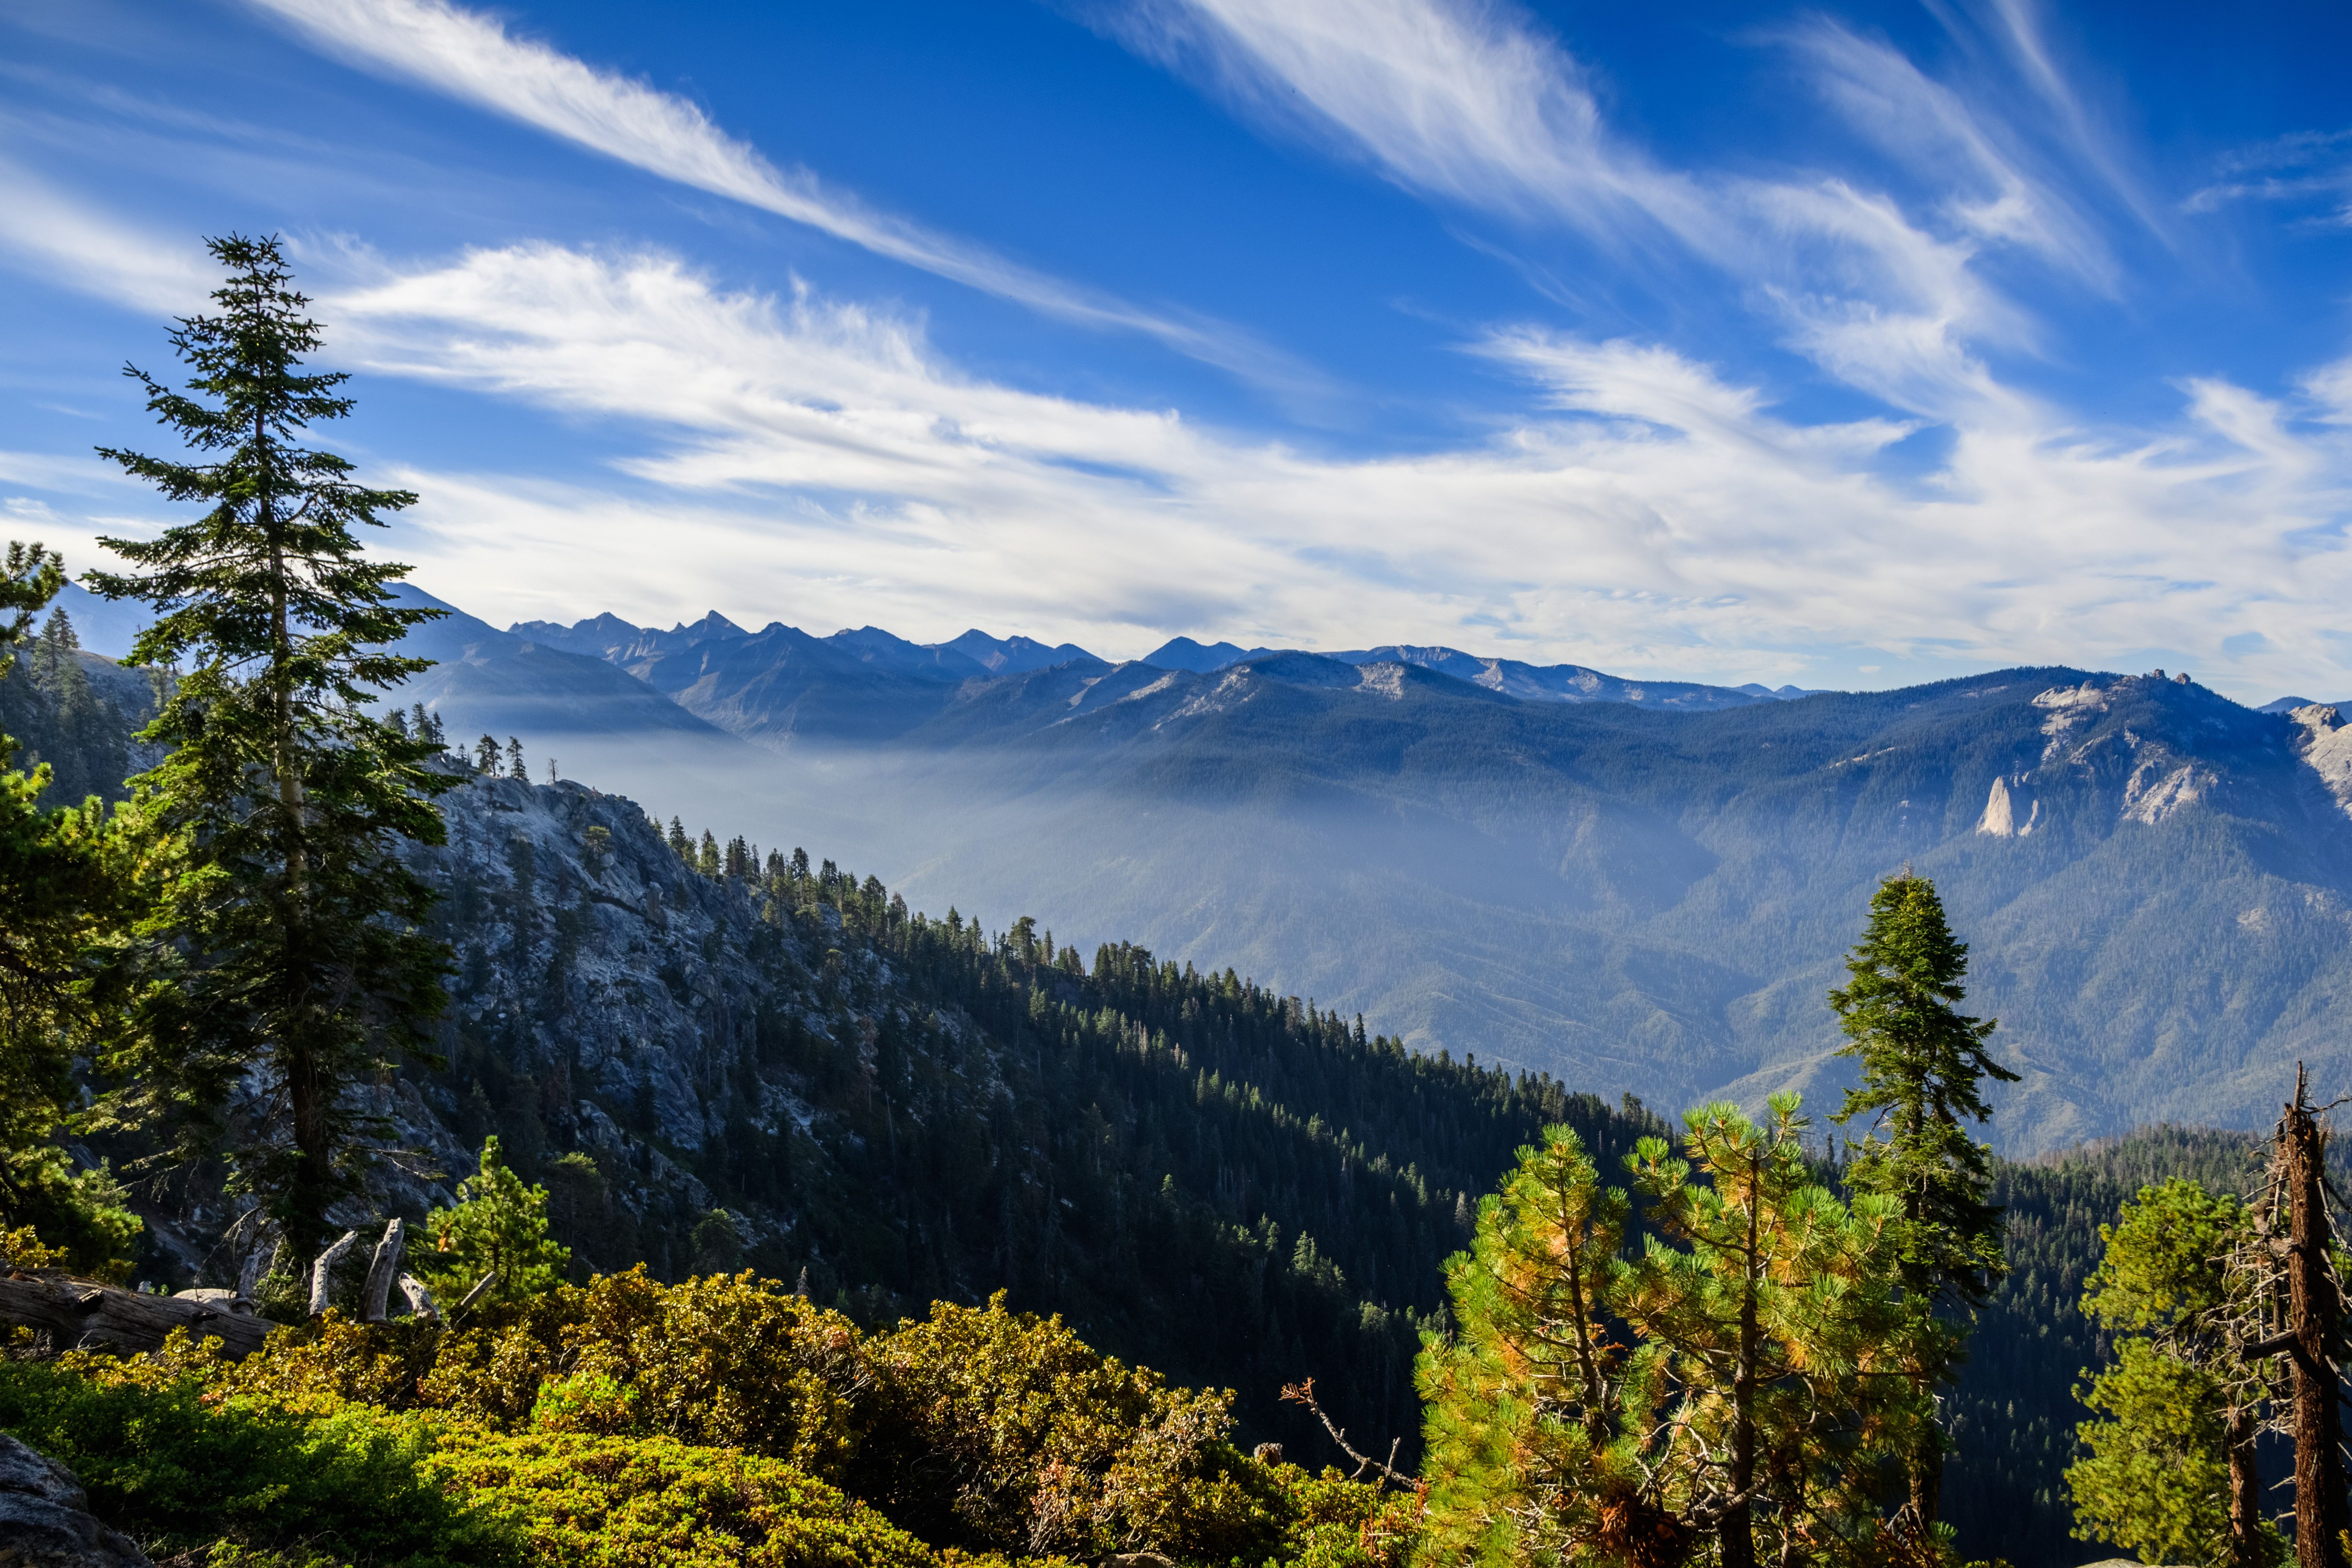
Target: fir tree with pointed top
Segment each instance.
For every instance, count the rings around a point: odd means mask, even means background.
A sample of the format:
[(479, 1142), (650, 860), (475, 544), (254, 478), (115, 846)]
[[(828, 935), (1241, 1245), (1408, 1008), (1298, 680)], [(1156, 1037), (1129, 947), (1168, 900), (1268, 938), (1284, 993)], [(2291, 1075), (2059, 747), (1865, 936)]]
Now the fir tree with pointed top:
[(52, 609), (38, 637), (36, 658), (36, 685), (55, 700), (67, 701), (74, 687), (86, 694), (87, 678), (75, 657), (81, 644), (66, 611), (60, 606)]
[[(1869, 923), (1847, 961), (1850, 983), (1828, 995), (1849, 1043), (1837, 1054), (1860, 1060), (1863, 1079), (1832, 1120), (1841, 1124), (1867, 1116), (1874, 1131), (1852, 1150), (1846, 1182), (1854, 1193), (1889, 1197), (1901, 1205), (1901, 1278), (1909, 1311), (1912, 1377), (1924, 1396), (1952, 1379), (1965, 1352), (1965, 1319), (1981, 1307), (2004, 1273), (2002, 1210), (1990, 1202), (1990, 1150), (1972, 1137), (1966, 1123), (1990, 1118), (1979, 1087), (1983, 1080), (2017, 1081), (1986, 1048), (1996, 1024), (1961, 1014), (1968, 948), (1953, 935), (1933, 882), (1906, 869), (1885, 879), (1873, 896)], [(1913, 1528), (1923, 1539), (1938, 1514), (1945, 1444), (1940, 1431), (1930, 1426), (1906, 1461)]]
[[(454, 781), (429, 766), (434, 746), (373, 716), (371, 703), (430, 662), (393, 651), (412, 627), (444, 612), (396, 604), (391, 589), (408, 568), (367, 556), (357, 531), (415, 502), (414, 493), (361, 486), (345, 458), (301, 444), (312, 426), (351, 413), (344, 375), (302, 369), (322, 341), (275, 239), (232, 236), (207, 243), (230, 277), (214, 295), (220, 313), (183, 319), (169, 341), (193, 374), (184, 393), (126, 366), (148, 393), (148, 408), (191, 449), (190, 461), (101, 447), (101, 455), (203, 514), (148, 540), (101, 540), (134, 570), (85, 576), (103, 597), (146, 601), (159, 616), (135, 641), (130, 663), (187, 668), (173, 697), (141, 738), (166, 749), (165, 760), (135, 781), (142, 809), (184, 857), (153, 934), (188, 956), (152, 1001), (152, 1070), (140, 1076), (147, 1110), (176, 1110), (181, 1154), (226, 1153), (238, 1186), (260, 1194), (298, 1250), (316, 1244), (331, 1204), (356, 1190), (383, 1129), (366, 1117), (354, 1090), (402, 1053), (425, 1055), (448, 953), (422, 930), (433, 896), (399, 857), (403, 843), (444, 841), (435, 796)], [(248, 1076), (260, 1079), (251, 1126), (224, 1141), (211, 1117)]]

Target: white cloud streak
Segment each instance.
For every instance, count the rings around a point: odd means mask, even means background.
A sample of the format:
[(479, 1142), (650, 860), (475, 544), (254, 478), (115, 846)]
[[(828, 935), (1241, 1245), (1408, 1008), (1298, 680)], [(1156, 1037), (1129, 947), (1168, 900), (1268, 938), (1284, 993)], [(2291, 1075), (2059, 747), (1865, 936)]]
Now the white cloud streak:
[(1822, 21), (1787, 36), (1819, 90), (1864, 133), (1948, 195), (1927, 215), (1907, 214), (1892, 197), (1828, 175), (1702, 176), (1668, 168), (1611, 133), (1580, 63), (1497, 0), (1134, 0), (1113, 27), (1131, 47), (1179, 68), (1201, 68), (1250, 112), (1313, 128), (1414, 192), (1514, 220), (1567, 225), (1611, 250), (1655, 252), (1671, 245), (1733, 279), (1783, 331), (1789, 345), (1864, 392), (1937, 418), (1954, 417), (1991, 395), (1980, 349), (2033, 350), (2035, 332), (2028, 314), (1986, 284), (1971, 264), (1990, 248), (2024, 252), (2102, 292), (2114, 292), (2116, 266), (2091, 224), (2046, 180), (2035, 178), (1993, 125), (1895, 52)]
[[(647, 432), (621, 484), (553, 486), (492, 475), (411, 474), (427, 499), (412, 551), (440, 591), (518, 617), (606, 606), (656, 620), (699, 612), (719, 582), (727, 614), (947, 636), (975, 620), (1134, 653), (1179, 629), (1325, 647), (1393, 639), (1448, 642), (1654, 673), (1800, 673), (1825, 650), (1872, 648), (1970, 667), (2011, 661), (2126, 663), (2152, 649), (2220, 679), (2284, 686), (2345, 666), (2329, 637), (2352, 575), (2339, 526), (2352, 495), (2352, 442), (2321, 417), (2218, 383), (2194, 385), (2175, 427), (2122, 441), (1992, 419), (1960, 430), (1948, 461), (1922, 485), (1882, 477), (1882, 454), (1911, 426), (1885, 420), (1801, 426), (1775, 417), (1763, 395), (1655, 344), (1588, 342), (1535, 330), (1496, 334), (1478, 348), (1550, 406), (1473, 446), (1366, 460), (1328, 458), (1203, 429), (1176, 416), (1022, 393), (957, 373), (906, 322), (803, 290), (783, 300), (719, 290), (671, 259), (533, 247), (485, 251), (328, 300), (344, 342), (373, 365)], [(2221, 642), (2257, 629), (2269, 647), (2232, 659)]]
[(74, 291), (153, 312), (184, 313), (201, 307), (217, 280), (205, 269), (200, 247), (167, 241), (69, 198), (15, 163), (0, 157), (0, 250), (13, 257), (20, 269)]
[(1689, 242), (1699, 242), (1718, 222), (1701, 191), (1612, 142), (1577, 63), (1555, 44), (1512, 24), (1492, 6), (1449, 0), (1142, 0), (1112, 24), (1128, 44), (1169, 64), (1203, 63), (1227, 92), (1261, 116), (1337, 133), (1402, 185), (1469, 206), (1570, 223), (1601, 239), (1622, 239), (1631, 220), (1646, 220)]
[[(1952, 89), (1931, 79), (1894, 49), (1823, 19), (1789, 35), (1800, 56), (1812, 64), (1814, 88), (1854, 126), (1937, 188), (1951, 192), (1940, 207), (1952, 230), (1985, 243), (2014, 245), (2111, 294), (2116, 283), (2116, 261), (2090, 222), (2048, 182), (2032, 175), (2002, 133)], [(2033, 58), (2047, 73), (2048, 59), (2038, 53)]]
[(2352, 130), (2324, 132), (2299, 132), (2242, 150), (2221, 162), (2221, 178), (2195, 191), (2183, 205), (2185, 211), (2196, 214), (2214, 212), (2231, 202), (2252, 200), (2298, 205), (2320, 205), (2328, 209), (2320, 220), (2332, 226), (2352, 226)]
[(661, 177), (800, 223), (883, 257), (1080, 325), (1141, 333), (1178, 352), (1261, 382), (1296, 385), (1304, 380), (1300, 368), (1232, 327), (1150, 310), (1049, 276), (971, 244), (873, 209), (845, 192), (828, 189), (805, 168), (779, 168), (751, 145), (726, 133), (701, 108), (681, 98), (595, 68), (538, 41), (514, 37), (496, 18), (439, 0), (249, 0), (328, 53), (364, 68), (409, 80)]

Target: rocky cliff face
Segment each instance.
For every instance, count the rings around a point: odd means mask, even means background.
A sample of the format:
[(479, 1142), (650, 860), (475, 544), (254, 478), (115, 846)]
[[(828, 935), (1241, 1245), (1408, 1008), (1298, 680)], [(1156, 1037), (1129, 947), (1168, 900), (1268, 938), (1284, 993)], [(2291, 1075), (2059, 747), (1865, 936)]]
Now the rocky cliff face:
[[(551, 1182), (560, 1228), (580, 1243), (586, 1267), (624, 1267), (643, 1256), (665, 1275), (823, 1247), (793, 1238), (804, 1205), (789, 1197), (719, 1207), (703, 1172), (759, 1147), (783, 1166), (820, 1172), (861, 1136), (803, 1093), (806, 1068), (871, 1075), (875, 1044), (885, 1026), (979, 1047), (980, 1030), (908, 997), (887, 961), (822, 904), (794, 919), (741, 879), (709, 878), (682, 862), (635, 803), (582, 785), (475, 776), (442, 798), (447, 843), (412, 850), (414, 865), (442, 895), (436, 920), (455, 955), (438, 1047), (446, 1065), (390, 1073), (368, 1090), (371, 1110), (392, 1127), (396, 1152), (379, 1163), (372, 1192), (337, 1218), (352, 1222), (449, 1203), (488, 1132), (500, 1134), (510, 1164)], [(196, 1183), (187, 1202), (152, 1207), (150, 1225), (174, 1273), (230, 1280), (252, 1232), (225, 1230), (240, 1205)], [(982, 1094), (994, 1090), (992, 1056), (974, 1047), (959, 1053), (958, 1068)], [(560, 1151), (589, 1156), (559, 1166)]]
[(439, 915), (457, 955), (442, 1047), (450, 1063), (416, 1097), (430, 1114), (415, 1130), (455, 1171), (494, 1123), (526, 1166), (554, 1146), (589, 1152), (608, 1187), (568, 1195), (575, 1206), (610, 1205), (603, 1226), (583, 1214), (572, 1227), (630, 1254), (641, 1247), (665, 1273), (688, 1266), (679, 1237), (705, 1231), (703, 1264), (723, 1264), (751, 1249), (788, 1251), (799, 1205), (788, 1199), (727, 1209), (715, 1241), (702, 1224), (714, 1204), (698, 1171), (760, 1145), (787, 1166), (823, 1167), (859, 1135), (823, 1108), (812, 1073), (871, 1077), (882, 1030), (943, 1036), (981, 1093), (1000, 1087), (979, 1029), (912, 999), (888, 962), (823, 903), (795, 918), (743, 878), (709, 878), (685, 864), (635, 803), (582, 785), (479, 778), (445, 796), (446, 846), (415, 851), (419, 869), (444, 895)]

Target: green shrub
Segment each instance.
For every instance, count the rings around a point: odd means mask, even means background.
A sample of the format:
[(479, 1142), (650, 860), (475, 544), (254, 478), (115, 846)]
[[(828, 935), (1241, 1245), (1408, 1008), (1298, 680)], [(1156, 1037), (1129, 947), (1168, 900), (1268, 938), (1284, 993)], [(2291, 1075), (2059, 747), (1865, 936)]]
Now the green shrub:
[(1274, 1474), (1282, 1490), (1286, 1524), (1276, 1558), (1289, 1568), (1400, 1568), (1410, 1560), (1417, 1539), (1423, 1507), (1422, 1496), (1411, 1491), (1387, 1490), (1348, 1479), (1333, 1468), (1312, 1477), (1297, 1466), (1276, 1466)]
[(356, 1403), (398, 1412), (419, 1406), (418, 1386), (436, 1364), (445, 1336), (438, 1327), (411, 1320), (362, 1325), (331, 1308), (325, 1314), (273, 1331), (263, 1352), (235, 1363), (166, 1350), (173, 1364), (201, 1372), (224, 1393), (247, 1395), (299, 1410), (324, 1412)]
[(853, 1488), (927, 1539), (984, 1551), (1087, 1556), (1149, 1549), (1192, 1560), (1262, 1559), (1278, 1546), (1285, 1506), (1268, 1468), (1238, 1454), (1224, 1440), (1232, 1424), (1230, 1392), (1168, 1389), (1160, 1374), (1097, 1353), (1058, 1319), (1006, 1311), (1001, 1292), (985, 1310), (936, 1303), (929, 1318), (868, 1341), (866, 1351), (881, 1379), (879, 1431)]
[[(664, 1286), (637, 1269), (560, 1287), (491, 1310), (461, 1329), (445, 1330), (411, 1321), (362, 1326), (331, 1314), (272, 1336), (268, 1353), (221, 1373), (223, 1387), (301, 1405), (325, 1396), (404, 1409), (433, 1409), (500, 1431), (522, 1431), (551, 1421), (567, 1430), (668, 1436), (690, 1444), (738, 1447), (786, 1460), (821, 1479), (838, 1480), (854, 1456), (866, 1418), (862, 1397), (872, 1382), (851, 1322), (748, 1273)], [(579, 1401), (607, 1387), (592, 1409)]]
[(450, 1499), (435, 1479), (433, 1432), (419, 1421), (358, 1405), (314, 1417), (207, 1387), (200, 1376), (135, 1364), (111, 1382), (87, 1364), (0, 1362), (0, 1427), (70, 1467), (89, 1490), (94, 1513), (158, 1552), (226, 1546), (230, 1559), (257, 1568), (274, 1563), (294, 1568), (319, 1559), (365, 1568), (464, 1568), (519, 1562), (507, 1531), (480, 1511)]
[[(1169, 1388), (1160, 1374), (1097, 1353), (1056, 1318), (939, 1304), (929, 1317), (862, 1342), (851, 1322), (748, 1274), (664, 1286), (636, 1269), (499, 1307), (457, 1331), (418, 1323), (354, 1324), (334, 1314), (274, 1333), (265, 1353), (231, 1364), (178, 1337), (159, 1358), (119, 1364), (68, 1356), (100, 1382), (140, 1383), (163, 1398), (212, 1398), (208, 1409), (277, 1410), (290, 1431), (324, 1431), (347, 1419), (405, 1434), (466, 1505), (520, 1531), (531, 1563), (698, 1562), (676, 1542), (709, 1529), (711, 1561), (830, 1561), (836, 1551), (887, 1563), (915, 1550), (942, 1568), (979, 1568), (1150, 1550), (1189, 1563), (1334, 1568), (1401, 1568), (1419, 1521), (1418, 1498), (1246, 1458), (1229, 1445), (1231, 1394)], [(253, 1560), (241, 1568), (307, 1568)]]
[(489, 1510), (524, 1542), (531, 1563), (551, 1568), (940, 1568), (930, 1548), (866, 1507), (780, 1460), (730, 1450), (690, 1446), (665, 1436), (633, 1438), (541, 1432), (511, 1436), (452, 1433), (436, 1456), (450, 1483), (474, 1505)]

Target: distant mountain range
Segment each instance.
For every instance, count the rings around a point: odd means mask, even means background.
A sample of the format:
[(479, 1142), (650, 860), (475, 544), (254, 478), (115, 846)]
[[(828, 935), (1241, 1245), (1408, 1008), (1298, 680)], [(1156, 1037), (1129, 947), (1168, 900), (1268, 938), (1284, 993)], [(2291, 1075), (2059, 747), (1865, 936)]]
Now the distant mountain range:
[[(777, 621), (751, 633), (714, 612), (666, 631), (640, 627), (606, 614), (566, 626), (545, 621), (517, 623), (509, 634), (542, 646), (596, 657), (629, 669), (664, 690), (677, 691), (708, 678), (722, 689), (737, 676), (789, 660), (856, 681), (856, 664), (872, 676), (902, 675), (927, 681), (1016, 675), (1067, 664), (1108, 665), (1074, 643), (1050, 647), (1023, 636), (1002, 640), (976, 628), (947, 642), (917, 645), (872, 626), (817, 638)], [(1536, 666), (1515, 660), (1480, 658), (1445, 647), (1392, 646), (1318, 655), (1353, 667), (1394, 662), (1433, 669), (1475, 685), (1530, 700), (1609, 701), (1689, 710), (1717, 709), (1811, 694), (1792, 685), (1773, 689), (1754, 683), (1737, 688), (1625, 679), (1577, 665)], [(1179, 636), (1134, 663), (1160, 669), (1202, 674), (1296, 650), (1239, 647), (1226, 641), (1207, 645)], [(667, 668), (668, 685), (652, 673)], [(688, 667), (697, 672), (690, 681), (680, 673)]]
[(1127, 664), (981, 634), (920, 646), (871, 627), (820, 638), (778, 624), (751, 633), (714, 616), (664, 632), (599, 620), (503, 632), (455, 614), (415, 639), (439, 665), (413, 686), (460, 737), (488, 731), (658, 815), (871, 870), (937, 914), (951, 901), (999, 926), (1025, 912), (1081, 946), (1120, 937), (1343, 1007), (1423, 1047), (1553, 1071), (1574, 1086), (1671, 1106), (1799, 1086), (1826, 1110), (1844, 1079), (1825, 1001), (1876, 879), (1907, 863), (1936, 877), (1974, 952), (1971, 1004), (2002, 1021), (1997, 1042), (2027, 1080), (2006, 1094), (1991, 1135), (2024, 1152), (2165, 1119), (2257, 1125), (2302, 1058), (2328, 1083), (2352, 1075), (2343, 1028), (2352, 988), (2352, 731), (2331, 704), (2258, 712), (2179, 678), (2030, 668), (1883, 693), (1759, 694), (1398, 647), (1333, 655), (1181, 646)]

